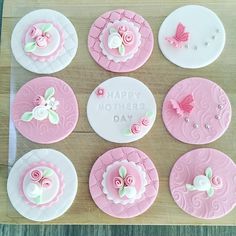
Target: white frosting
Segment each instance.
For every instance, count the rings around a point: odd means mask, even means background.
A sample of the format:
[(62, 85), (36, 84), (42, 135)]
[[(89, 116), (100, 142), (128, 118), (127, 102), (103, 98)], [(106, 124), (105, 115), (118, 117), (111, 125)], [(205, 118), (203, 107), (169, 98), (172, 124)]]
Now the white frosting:
[(46, 119), (48, 116), (48, 110), (46, 106), (37, 106), (35, 107), (34, 107), (32, 111), (33, 115), (33, 116), (35, 119), (40, 121)]
[[(122, 160), (124, 161), (117, 161), (108, 166), (107, 166), (106, 170), (103, 175), (102, 185), (103, 187), (103, 191), (106, 195), (107, 199), (111, 200), (112, 201), (116, 204), (120, 204), (124, 205), (128, 204), (133, 203), (137, 200), (140, 199), (145, 191), (145, 187), (147, 184), (146, 175), (145, 171), (140, 167), (142, 166), (137, 165), (133, 162), (129, 162), (126, 160)], [(129, 187), (129, 191), (127, 191), (128, 196), (126, 195), (129, 199), (125, 199), (125, 200), (121, 198), (119, 199), (114, 199), (110, 192), (108, 191), (106, 183), (107, 176), (111, 168), (112, 170), (113, 166), (118, 164), (118, 163), (122, 165), (122, 163), (128, 163), (133, 166), (131, 167), (138, 171), (141, 177), (142, 182), (141, 184), (141, 188), (139, 192), (136, 192), (136, 191), (135, 187), (134, 189)]]

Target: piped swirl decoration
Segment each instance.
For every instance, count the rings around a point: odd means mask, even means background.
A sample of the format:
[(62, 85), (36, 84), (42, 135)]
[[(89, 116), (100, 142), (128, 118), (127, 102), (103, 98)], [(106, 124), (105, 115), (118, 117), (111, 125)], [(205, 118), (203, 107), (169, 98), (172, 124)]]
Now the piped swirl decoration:
[(198, 175), (194, 178), (193, 183), (194, 184), (186, 184), (186, 189), (190, 191), (195, 191), (195, 190), (199, 191), (203, 191), (207, 192), (208, 197), (212, 197), (214, 194), (215, 189), (219, 189), (222, 188), (223, 185), (221, 177), (217, 176), (213, 176), (212, 168), (210, 167), (208, 167), (205, 171), (205, 175)]
[(60, 120), (58, 115), (56, 112), (58, 104), (59, 106), (59, 101), (56, 100), (54, 96), (55, 92), (55, 90), (52, 86), (45, 91), (45, 92), (44, 96), (39, 95), (37, 96), (36, 97), (33, 102), (34, 106), (35, 106), (32, 111), (28, 112), (26, 112), (21, 116), (21, 120), (27, 122), (31, 121), (33, 119), (40, 121), (44, 120), (48, 118), (51, 123), (55, 125), (59, 123)]

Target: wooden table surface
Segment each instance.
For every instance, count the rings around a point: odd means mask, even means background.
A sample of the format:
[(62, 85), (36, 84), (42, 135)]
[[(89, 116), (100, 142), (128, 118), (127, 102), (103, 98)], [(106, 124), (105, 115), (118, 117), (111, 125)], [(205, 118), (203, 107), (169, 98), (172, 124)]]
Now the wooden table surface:
[[(8, 171), (8, 159), (9, 155), (8, 144), (9, 135), (13, 145), (16, 137), (16, 150), (10, 149), (11, 157), (15, 153), (18, 158), (32, 149), (41, 147), (57, 149), (67, 155), (72, 161), (78, 173), (79, 185), (77, 196), (71, 208), (61, 217), (48, 223), (68, 224), (183, 224), (236, 225), (236, 209), (221, 219), (206, 221), (189, 216), (177, 207), (170, 194), (168, 187), (168, 177), (172, 166), (179, 156), (192, 149), (202, 147), (212, 147), (223, 151), (236, 161), (236, 117), (234, 110), (236, 103), (236, 30), (235, 24), (236, 20), (236, 1), (232, 0), (218, 1), (213, 0), (203, 1), (194, 1), (194, 4), (204, 5), (216, 12), (223, 22), (226, 30), (227, 38), (225, 49), (218, 60), (205, 68), (192, 70), (179, 68), (165, 59), (158, 48), (157, 41), (158, 30), (165, 17), (176, 8), (184, 5), (191, 4), (191, 2), (182, 0), (177, 1), (137, 0), (121, 0), (117, 1), (99, 0), (72, 0), (68, 1), (62, 0), (6, 0), (4, 4), (0, 66), (0, 208), (0, 223), (34, 223), (20, 216), (10, 204), (6, 191), (6, 186)], [(150, 156), (157, 168), (160, 179), (160, 187), (158, 196), (152, 207), (142, 215), (132, 219), (125, 220), (112, 218), (98, 209), (90, 196), (88, 185), (89, 172), (97, 157), (109, 149), (121, 146), (104, 140), (94, 133), (87, 120), (86, 113), (86, 104), (90, 93), (101, 82), (118, 74), (108, 72), (98, 66), (89, 55), (87, 48), (87, 37), (90, 26), (97, 17), (106, 11), (118, 8), (124, 8), (135, 11), (147, 19), (153, 30), (155, 38), (155, 44), (153, 52), (147, 63), (137, 71), (124, 74), (142, 80), (152, 91), (156, 99), (158, 107), (158, 115), (155, 124), (149, 133), (143, 139), (127, 145), (139, 148)], [(30, 142), (17, 133), (15, 138), (13, 130), (9, 133), (9, 126), (10, 88), (13, 93), (19, 89), (24, 83), (37, 76), (25, 70), (15, 62), (11, 54), (10, 43), (11, 33), (17, 21), (24, 15), (32, 10), (41, 8), (51, 8), (59, 11), (68, 17), (74, 25), (77, 31), (79, 39), (79, 48), (76, 56), (70, 65), (62, 71), (53, 75), (64, 80), (74, 89), (79, 103), (81, 115), (76, 128), (70, 136), (59, 143), (48, 145), (41, 145)], [(233, 108), (233, 115), (231, 124), (224, 136), (209, 145), (192, 145), (184, 144), (172, 138), (166, 130), (161, 119), (161, 108), (164, 97), (170, 87), (180, 80), (192, 76), (199, 76), (207, 78), (217, 83), (225, 90), (229, 97)]]

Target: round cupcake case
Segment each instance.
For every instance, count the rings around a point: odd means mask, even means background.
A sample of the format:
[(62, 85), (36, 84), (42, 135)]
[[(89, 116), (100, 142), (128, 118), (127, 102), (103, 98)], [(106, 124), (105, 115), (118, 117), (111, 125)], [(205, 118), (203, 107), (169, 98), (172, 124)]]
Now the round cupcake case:
[(173, 137), (185, 143), (196, 144), (206, 144), (214, 141), (222, 136), (227, 129), (230, 123), (232, 114), (230, 102), (225, 92), (218, 85), (211, 81), (203, 78), (193, 77), (192, 78), (188, 78), (181, 81), (176, 84), (170, 89), (163, 102), (162, 115), (164, 123), (167, 129)]
[(180, 157), (176, 162), (172, 168), (169, 180), (170, 191), (174, 200), (181, 209), (187, 213), (195, 217), (205, 219), (214, 219), (222, 217), (229, 213), (233, 209), (236, 204), (236, 167), (233, 161), (225, 154), (215, 149), (207, 148), (201, 148), (189, 152)]
[(7, 183), (7, 190), (9, 198), (14, 208), (23, 216), (34, 221), (50, 221), (64, 214), (69, 209), (73, 202), (76, 195), (78, 182), (75, 168), (69, 159), (62, 153), (52, 149), (35, 149), (25, 154), (15, 163), (10, 172)]
[(152, 30), (147, 21), (141, 16), (134, 12), (122, 9), (119, 9), (107, 12), (102, 15), (92, 24), (88, 37), (88, 48), (90, 53), (93, 58), (100, 66), (109, 71), (116, 72), (128, 72), (136, 70), (144, 64), (149, 58), (152, 52), (154, 42)]
[(60, 71), (70, 64), (76, 53), (78, 46), (78, 38), (74, 27), (70, 21), (62, 14), (56, 11), (48, 9), (39, 9), (31, 12), (25, 15), (16, 25), (13, 31), (11, 39), (11, 46), (13, 54), (17, 62), (26, 69), (35, 73), (44, 74), (48, 74)]
[(89, 187), (92, 198), (98, 207), (105, 213), (117, 218), (129, 218), (137, 216), (145, 212), (154, 202), (158, 194), (159, 184), (158, 174), (154, 165), (148, 156), (138, 149), (127, 147), (121, 147), (119, 148), (111, 149), (99, 157), (94, 164), (90, 173), (89, 182)]
[(174, 11), (165, 19), (160, 28), (158, 38), (159, 46), (163, 54), (168, 60), (177, 65), (184, 68), (199, 68), (204, 67), (214, 62), (219, 57), (223, 50), (225, 43), (225, 30), (221, 21), (214, 12), (205, 7), (196, 5), (188, 5), (179, 8)]
[(107, 80), (97, 86), (90, 96), (87, 106), (87, 115), (90, 124), (96, 133), (103, 138), (109, 141), (119, 143), (127, 143), (135, 141), (141, 138), (149, 132), (153, 125), (156, 117), (156, 103), (153, 95), (146, 85), (132, 77), (122, 77), (115, 77)]
[(47, 144), (57, 142), (68, 136), (74, 129), (77, 123), (79, 115), (78, 106), (75, 94), (68, 84), (61, 80), (54, 77), (38, 77), (28, 82), (20, 88), (15, 97), (12, 107), (12, 113), (13, 121), (18, 131), (25, 137), (33, 142)]

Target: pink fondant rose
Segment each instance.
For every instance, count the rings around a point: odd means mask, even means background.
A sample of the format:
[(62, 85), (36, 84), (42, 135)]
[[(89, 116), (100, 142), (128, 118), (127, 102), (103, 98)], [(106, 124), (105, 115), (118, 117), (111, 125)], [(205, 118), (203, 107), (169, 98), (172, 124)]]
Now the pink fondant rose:
[(129, 45), (133, 43), (134, 39), (134, 35), (132, 31), (127, 31), (123, 33), (122, 36), (123, 44), (125, 45)]
[(124, 180), (120, 177), (115, 177), (113, 181), (113, 184), (115, 188), (122, 188), (124, 185)]
[(47, 46), (47, 37), (43, 36), (38, 36), (36, 39), (36, 43), (38, 47), (43, 48)]
[(135, 184), (135, 180), (133, 176), (129, 175), (127, 175), (124, 180), (125, 185), (127, 186), (131, 186)]
[(141, 120), (142, 125), (147, 126), (150, 124), (150, 121), (148, 117), (143, 117)]
[(38, 95), (34, 100), (33, 103), (35, 106), (45, 105), (46, 103), (46, 102), (43, 96)]
[(47, 188), (51, 187), (52, 181), (51, 180), (47, 178), (43, 178), (40, 182), (43, 188)]
[(141, 126), (138, 124), (133, 124), (131, 127), (131, 132), (134, 134), (136, 134), (140, 132), (141, 130)]
[(35, 181), (39, 181), (42, 177), (42, 171), (36, 169), (34, 170), (30, 173), (30, 175), (32, 180)]
[(36, 38), (38, 36), (42, 35), (42, 31), (38, 28), (36, 26), (32, 26), (30, 30), (30, 34), (29, 32), (31, 38)]
[(222, 180), (219, 176), (213, 176), (211, 179), (211, 184), (213, 188), (218, 189), (222, 188), (223, 185)]
[(127, 30), (127, 27), (123, 25), (119, 27), (118, 32), (121, 36), (125, 33), (124, 32), (128, 31)]
[(106, 91), (102, 88), (98, 88), (96, 91), (96, 95), (99, 96), (104, 96), (105, 92)]

